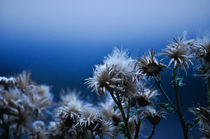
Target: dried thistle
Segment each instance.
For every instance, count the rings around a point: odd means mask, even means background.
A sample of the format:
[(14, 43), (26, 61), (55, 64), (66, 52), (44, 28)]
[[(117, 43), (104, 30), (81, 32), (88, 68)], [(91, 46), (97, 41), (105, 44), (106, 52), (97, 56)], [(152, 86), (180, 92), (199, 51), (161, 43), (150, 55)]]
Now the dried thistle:
[(31, 73), (29, 72), (24, 71), (16, 77), (17, 86), (21, 91), (25, 91), (25, 89), (29, 88), (30, 85), (34, 83), (33, 82), (31, 79)]
[(55, 111), (56, 115), (55, 116), (56, 120), (62, 124), (66, 130), (70, 129), (73, 125), (76, 125), (81, 114), (82, 110), (82, 103), (78, 98), (78, 96), (74, 93), (76, 92), (68, 92), (68, 94), (61, 96), (62, 102), (58, 108), (57, 107)]
[(143, 57), (139, 57), (138, 60), (137, 64), (140, 69), (140, 71), (144, 74), (146, 74), (148, 80), (148, 78), (151, 78), (151, 80), (153, 76), (159, 76), (161, 71), (163, 71), (163, 68), (167, 68), (165, 67), (167, 66), (162, 63), (161, 62), (161, 61), (158, 62), (155, 57), (155, 52), (152, 48), (150, 52), (149, 50), (149, 56), (146, 56), (144, 52), (143, 53)]
[(208, 75), (210, 72), (210, 48), (210, 44), (209, 40), (201, 39), (197, 40), (190, 48), (191, 53), (192, 53), (194, 58), (197, 60), (199, 60), (200, 64), (201, 64), (199, 68), (198, 67), (198, 71), (202, 73), (203, 74), (205, 75), (203, 76), (208, 76)]
[(138, 84), (137, 86), (139, 74), (135, 67), (135, 62), (132, 58), (128, 57), (127, 52), (125, 51), (120, 51), (119, 49), (115, 49), (111, 55), (107, 55), (109, 56), (104, 60), (102, 65), (98, 65), (95, 67), (94, 74), (92, 78), (88, 78), (86, 83), (87, 83), (89, 87), (90, 87), (100, 95), (105, 94), (106, 90), (110, 91), (111, 90), (119, 93), (123, 96), (129, 97), (133, 95), (132, 94), (136, 93), (138, 89)]
[(155, 125), (159, 124), (160, 120), (165, 117), (164, 116), (163, 114), (165, 113), (165, 112), (161, 110), (157, 112), (153, 107), (148, 107), (146, 111), (144, 111), (144, 115), (149, 121), (152, 125)]
[(141, 84), (141, 86), (139, 92), (134, 95), (133, 100), (134, 98), (133, 106), (137, 105), (136, 104), (136, 103), (141, 107), (147, 106), (149, 105), (153, 105), (152, 99), (158, 95), (157, 90), (153, 89), (155, 88), (152, 89), (146, 88), (144, 84)]
[(32, 122), (37, 119), (42, 117), (39, 116), (43, 116), (42, 111), (47, 106), (51, 105), (51, 100), (52, 98), (48, 87), (47, 86), (39, 85), (35, 85), (31, 79), (30, 78), (30, 74), (25, 72), (23, 72), (23, 73), (14, 78), (15, 77), (6, 78), (4, 77), (0, 77), (1, 81), (0, 82), (1, 89), (0, 87), (0, 112), (1, 110), (0, 119), (0, 125), (7, 125), (8, 128), (13, 131), (15, 137), (19, 137), (27, 133), (28, 131), (32, 126)]
[(174, 38), (174, 41), (176, 42), (173, 42), (165, 47), (168, 47), (162, 50), (165, 52), (159, 53), (162, 55), (170, 58), (171, 59), (168, 65), (168, 68), (172, 63), (174, 64), (174, 68), (181, 67), (183, 67), (186, 73), (189, 67), (188, 63), (191, 62), (189, 63), (193, 64), (191, 60), (192, 56), (192, 55), (189, 54), (188, 46), (193, 44), (190, 43), (192, 42), (184, 42), (182, 37), (178, 36), (178, 39)]
[(195, 107), (190, 109), (190, 113), (191, 112), (200, 119), (199, 122), (200, 127), (206, 129), (210, 129), (210, 107), (206, 107), (206, 108), (199, 105), (199, 107), (195, 108)]
[(10, 88), (14, 88), (16, 84), (16, 79), (12, 77), (8, 78), (4, 77), (0, 77), (0, 86), (4, 87), (3, 88), (3, 89), (8, 90)]
[(32, 129), (29, 133), (29, 134), (28, 138), (31, 139), (45, 139), (47, 135), (46, 130), (46, 128), (44, 122), (40, 121), (36, 121), (34, 122), (33, 123)]

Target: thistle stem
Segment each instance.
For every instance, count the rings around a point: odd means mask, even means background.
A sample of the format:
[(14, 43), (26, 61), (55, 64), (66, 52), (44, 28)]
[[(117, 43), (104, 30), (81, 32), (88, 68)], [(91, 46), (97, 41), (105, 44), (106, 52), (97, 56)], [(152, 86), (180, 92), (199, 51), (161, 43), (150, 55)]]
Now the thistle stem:
[(147, 139), (151, 139), (153, 136), (155, 132), (156, 126), (157, 125), (153, 125), (153, 127), (152, 131), (150, 135)]
[(130, 112), (130, 99), (128, 100), (127, 113), (127, 121), (129, 121), (129, 120), (130, 114), (129, 116)]
[(10, 131), (8, 126), (4, 124), (3, 128), (4, 126), (4, 130), (3, 133), (0, 137), (1, 138), (6, 139), (10, 139)]
[(109, 92), (111, 96), (117, 105), (122, 115), (125, 125), (127, 131), (127, 135), (128, 139), (132, 139), (132, 138), (129, 127), (128, 121), (125, 115), (125, 113), (122, 106), (120, 96), (119, 98), (119, 94), (116, 93), (117, 99), (116, 99), (114, 95), (114, 90), (113, 92), (110, 88), (109, 91)]
[(154, 76), (155, 80), (156, 83), (159, 89), (167, 102), (172, 106), (175, 111), (177, 111), (177, 109), (172, 102), (163, 89), (159, 80)]
[(179, 96), (178, 90), (179, 86), (177, 85), (176, 78), (176, 68), (174, 68), (173, 71), (173, 76), (172, 77), (174, 88), (176, 99), (177, 109), (177, 113), (179, 117), (181, 123), (184, 136), (185, 139), (188, 139), (188, 130), (185, 124), (185, 123), (181, 109), (180, 97)]
[(119, 108), (122, 114), (125, 124), (127, 131), (128, 136), (127, 134), (128, 139), (132, 139), (132, 137), (130, 131), (128, 122), (128, 118), (126, 118), (124, 111), (122, 106), (120, 97), (118, 93), (116, 93), (117, 99), (119, 103)]
[(91, 129), (91, 135), (92, 139), (96, 139), (95, 138), (93, 131)]
[(138, 122), (137, 120), (136, 126), (135, 137), (133, 138), (138, 139), (140, 127), (141, 123), (141, 120), (138, 116)]
[(208, 92), (207, 96), (208, 98), (208, 106), (210, 106), (210, 77), (208, 77), (207, 80)]

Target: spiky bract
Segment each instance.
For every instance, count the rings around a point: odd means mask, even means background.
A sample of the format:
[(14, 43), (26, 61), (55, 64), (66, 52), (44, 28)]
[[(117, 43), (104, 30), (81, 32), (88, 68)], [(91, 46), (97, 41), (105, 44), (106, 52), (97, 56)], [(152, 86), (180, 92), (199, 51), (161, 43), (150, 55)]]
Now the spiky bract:
[(96, 65), (95, 67), (94, 74), (92, 78), (88, 78), (86, 83), (87, 83), (89, 87), (90, 87), (100, 95), (104, 94), (108, 89), (108, 91), (113, 90), (111, 91), (117, 92), (124, 96), (128, 97), (137, 92), (138, 88), (138, 80), (139, 74), (135, 67), (135, 62), (132, 58), (128, 57), (127, 52), (118, 49), (114, 49), (113, 53), (104, 59), (103, 64), (101, 65)]
[(155, 52), (152, 48), (150, 52), (149, 50), (149, 56), (146, 56), (144, 52), (143, 53), (143, 57), (139, 57), (138, 60), (137, 64), (139, 67), (142, 73), (146, 75), (148, 80), (148, 78), (151, 78), (151, 80), (153, 76), (159, 76), (161, 71), (163, 71), (163, 68), (167, 68), (165, 67), (167, 66), (162, 63), (160, 62), (162, 61), (157, 61), (155, 57)]
[(176, 42), (170, 42), (172, 43), (166, 46), (168, 48), (163, 49), (163, 52), (159, 54), (161, 54), (162, 55), (170, 58), (170, 61), (168, 65), (169, 67), (172, 63), (174, 64), (174, 68), (181, 67), (183, 67), (185, 71), (186, 72), (189, 67), (189, 61), (192, 65), (191, 57), (192, 59), (192, 55), (189, 54), (189, 49), (188, 47), (192, 45), (192, 44), (191, 40), (190, 42), (186, 41), (188, 42), (183, 41), (183, 38), (179, 36), (178, 35), (178, 39), (174, 38), (174, 41)]

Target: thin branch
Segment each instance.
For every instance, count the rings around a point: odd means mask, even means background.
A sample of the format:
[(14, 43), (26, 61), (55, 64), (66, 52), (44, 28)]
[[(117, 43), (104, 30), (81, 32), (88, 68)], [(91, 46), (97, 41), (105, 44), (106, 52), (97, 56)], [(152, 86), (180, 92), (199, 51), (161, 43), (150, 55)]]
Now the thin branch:
[(10, 132), (9, 127), (5, 124), (3, 124), (3, 130), (4, 130), (0, 137), (0, 138), (5, 139), (10, 139)]
[(114, 95), (114, 91), (112, 89), (108, 88), (106, 89), (110, 91), (109, 92), (111, 96), (117, 105), (122, 115), (125, 125), (127, 131), (127, 135), (128, 139), (132, 139), (132, 138), (129, 127), (127, 118), (126, 118), (121, 102), (121, 98), (120, 100), (119, 94), (116, 93), (117, 99)]
[(92, 139), (95, 139), (95, 137), (92, 129), (91, 131), (91, 135)]
[(182, 112), (181, 111), (181, 104), (179, 95), (178, 90), (179, 87), (176, 82), (176, 68), (174, 68), (173, 71), (173, 76), (172, 77), (174, 88), (176, 99), (177, 109), (177, 113), (179, 117), (182, 127), (184, 135), (184, 138), (187, 139), (188, 139), (188, 130), (185, 124), (185, 123)]
[(147, 139), (151, 139), (153, 136), (155, 132), (156, 126), (157, 125), (153, 125), (153, 127), (152, 131), (150, 135)]
[(129, 121), (129, 120), (130, 114), (129, 116), (130, 112), (130, 99), (128, 100), (127, 113), (127, 121)]
[(127, 134), (128, 139), (131, 139), (132, 138), (131, 133), (129, 127), (128, 121), (126, 117), (122, 106), (120, 97), (118, 93), (116, 93), (117, 99), (119, 103), (119, 108), (122, 114), (122, 116), (124, 120), (126, 128), (128, 133), (127, 132), (128, 136)]
[(210, 106), (210, 77), (208, 77), (207, 80), (208, 92), (207, 96), (208, 100), (208, 106)]
[(177, 111), (177, 109), (172, 102), (163, 89), (161, 85), (159, 79), (158, 81), (157, 77), (154, 76), (155, 80), (156, 83), (162, 94), (168, 103), (172, 106), (175, 111)]
[(139, 133), (141, 122), (141, 120), (138, 116), (138, 120), (136, 124), (136, 129), (134, 138), (137, 139), (138, 139), (139, 135)]

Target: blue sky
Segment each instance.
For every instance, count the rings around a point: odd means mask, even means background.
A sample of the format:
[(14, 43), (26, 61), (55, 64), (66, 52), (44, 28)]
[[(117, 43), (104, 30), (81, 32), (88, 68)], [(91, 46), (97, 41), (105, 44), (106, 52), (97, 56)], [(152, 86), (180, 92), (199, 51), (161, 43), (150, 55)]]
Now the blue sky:
[(185, 30), (198, 34), (209, 31), (210, 18), (209, 11), (210, 0), (204, 0), (200, 1), (196, 0), (178, 0), (174, 1), (170, 0), (134, 0), (130, 1), (126, 0), (79, 0), (75, 1), (71, 0), (64, 0), (60, 1), (54, 0), (47, 0), (43, 1), (39, 0), (33, 1), (7, 1), (5, 0), (0, 2), (0, 15), (1, 23), (0, 21), (1, 36), (13, 39), (27, 39), (34, 40), (38, 39), (51, 40), (57, 40), (69, 42), (79, 40), (88, 41), (112, 41), (113, 43), (118, 42), (138, 40), (144, 39), (148, 40), (161, 37), (162, 36), (172, 36)]

